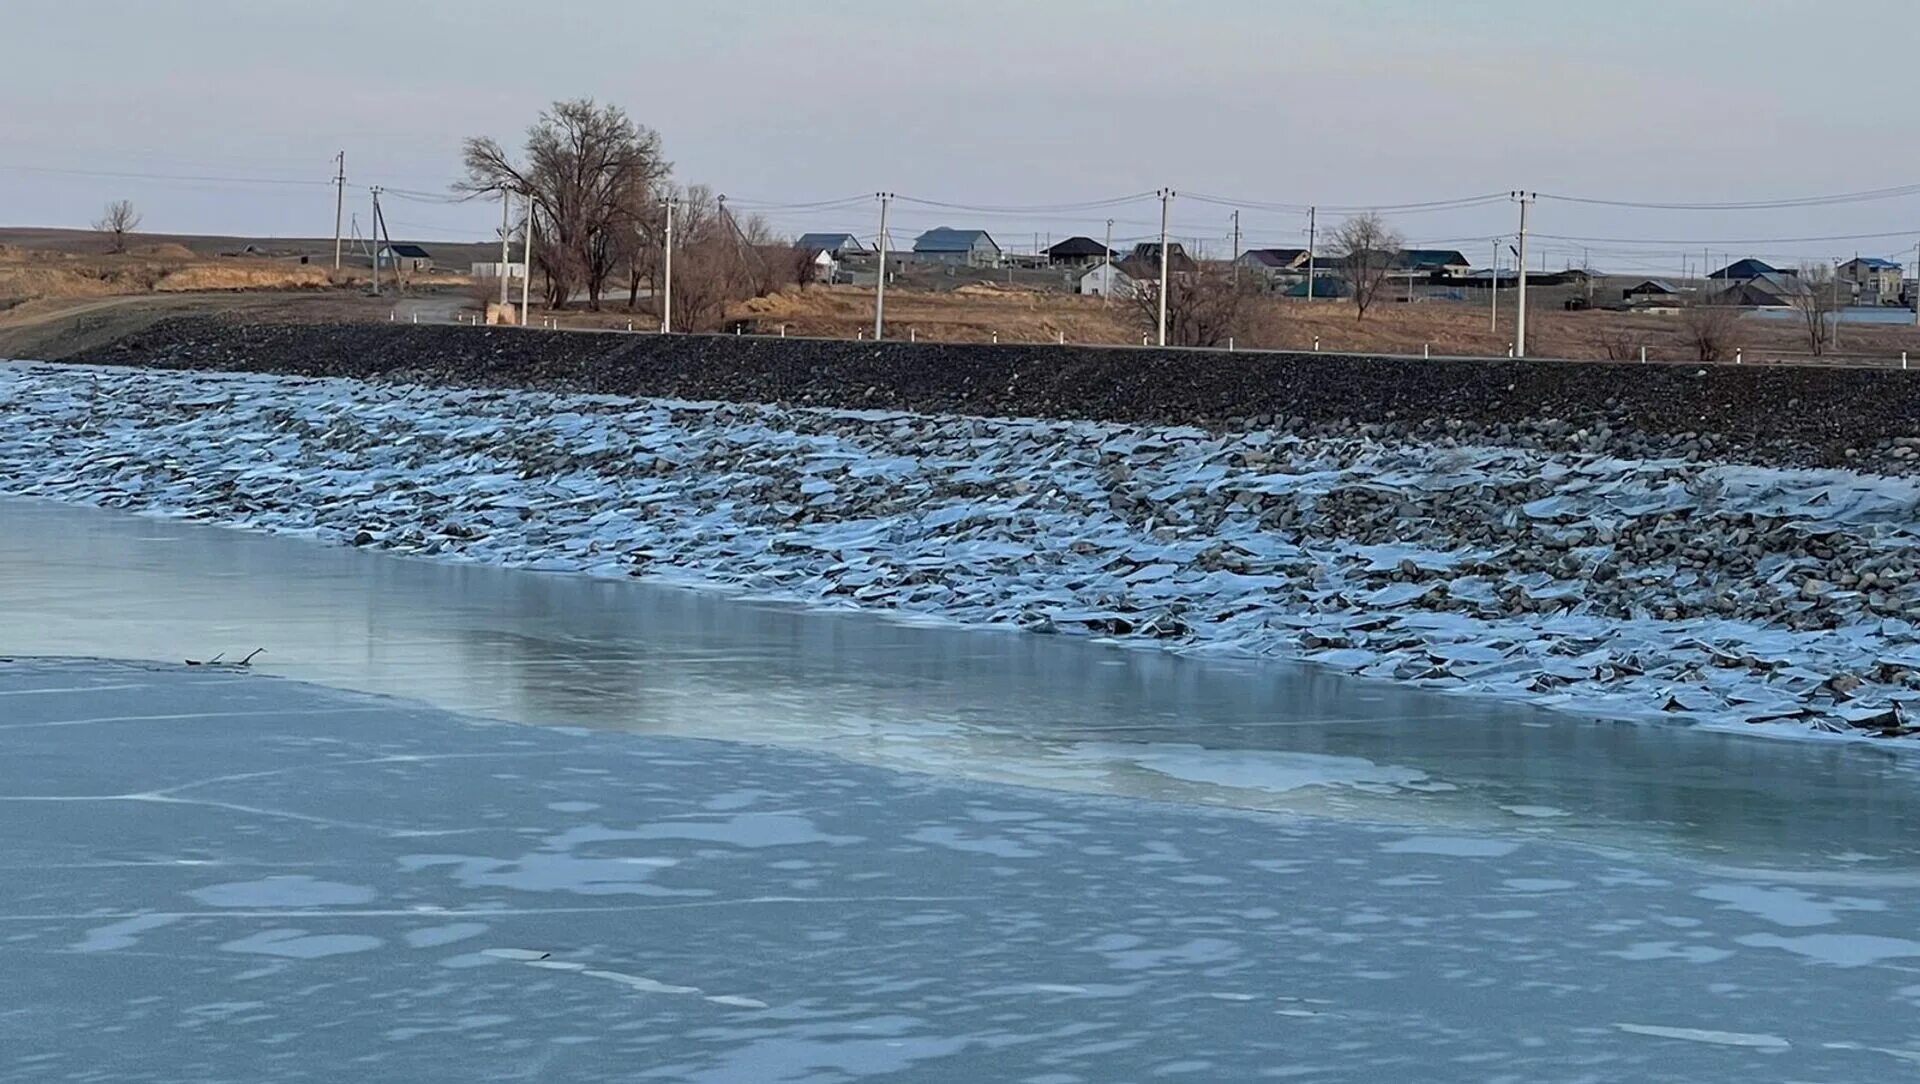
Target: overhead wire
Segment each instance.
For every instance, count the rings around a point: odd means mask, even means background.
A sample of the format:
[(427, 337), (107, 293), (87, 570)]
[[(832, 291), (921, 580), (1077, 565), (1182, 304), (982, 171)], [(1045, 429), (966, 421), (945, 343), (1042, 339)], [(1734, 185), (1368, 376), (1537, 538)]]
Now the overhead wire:
[(5, 163), (0, 165), (0, 170), (57, 175), (212, 184), (249, 184), (272, 185), (332, 186), (334, 182), (331, 178), (309, 180), (285, 178), (270, 178), (215, 175), (193, 175), (63, 168)]
[(1834, 205), (1890, 199), (1920, 194), (1920, 183), (1852, 192), (1765, 200), (1673, 202), (1640, 201), (1543, 193), (1536, 193), (1538, 199), (1579, 204), (1626, 208), (1664, 210), (1711, 211), (1762, 210)]

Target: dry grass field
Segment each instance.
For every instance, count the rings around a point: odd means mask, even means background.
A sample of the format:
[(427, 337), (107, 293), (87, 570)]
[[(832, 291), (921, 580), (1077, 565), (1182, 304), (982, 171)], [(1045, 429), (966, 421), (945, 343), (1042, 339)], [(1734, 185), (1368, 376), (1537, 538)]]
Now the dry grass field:
[[(0, 229), (0, 353), (59, 349), (63, 327), (92, 341), (112, 327), (136, 327), (163, 314), (220, 311), (262, 321), (385, 320), (394, 309), (393, 299), (366, 297), (367, 265), (331, 269), (331, 240), (140, 235), (121, 253), (110, 253), (105, 235), (83, 230)], [(1261, 298), (1245, 303), (1233, 333), (1235, 348), (1449, 355), (1504, 356), (1514, 339), (1513, 310), (1503, 304), (1498, 328), (1490, 328), (1486, 308), (1456, 301), (1380, 302), (1360, 320), (1349, 303)], [(1140, 345), (1153, 322), (1131, 304), (992, 283), (977, 283), (950, 289), (893, 288), (887, 296), (887, 337), (931, 341)], [(1547, 358), (1637, 358), (1642, 346), (1653, 361), (1697, 361), (1679, 316), (1599, 310), (1564, 311), (1548, 291), (1529, 315), (1529, 354)], [(757, 334), (847, 338), (872, 334), (872, 289), (815, 285), (745, 300), (726, 310), (729, 325)], [(1896, 364), (1903, 350), (1920, 359), (1920, 330), (1906, 324), (1848, 324), (1823, 363)], [(1741, 318), (1733, 343), (1751, 363), (1810, 361), (1804, 332), (1796, 319)], [(399, 319), (465, 319), (480, 306), (467, 275), (437, 273), (410, 276), (409, 289), (433, 299)], [(658, 327), (646, 301), (630, 312), (619, 293), (600, 311), (535, 312), (532, 322), (566, 328), (650, 331)], [(498, 257), (489, 245), (430, 244), (443, 267)]]

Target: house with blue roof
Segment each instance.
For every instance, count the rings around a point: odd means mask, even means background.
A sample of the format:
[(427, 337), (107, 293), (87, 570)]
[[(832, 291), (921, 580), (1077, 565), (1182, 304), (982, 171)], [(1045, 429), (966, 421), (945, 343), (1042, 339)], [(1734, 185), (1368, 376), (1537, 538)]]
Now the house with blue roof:
[(979, 267), (994, 267), (1000, 264), (1002, 251), (985, 230), (938, 227), (925, 232), (916, 239), (912, 249), (913, 257), (917, 262)]
[(1708, 279), (1730, 284), (1786, 274), (1790, 275), (1795, 273), (1776, 268), (1760, 260), (1751, 258), (1743, 258), (1709, 274)]
[(1902, 296), (1903, 286), (1903, 265), (1897, 262), (1877, 257), (1858, 257), (1841, 265), (1838, 271), (1841, 280), (1851, 284), (1856, 298), (1861, 303), (1876, 305), (1899, 304)]

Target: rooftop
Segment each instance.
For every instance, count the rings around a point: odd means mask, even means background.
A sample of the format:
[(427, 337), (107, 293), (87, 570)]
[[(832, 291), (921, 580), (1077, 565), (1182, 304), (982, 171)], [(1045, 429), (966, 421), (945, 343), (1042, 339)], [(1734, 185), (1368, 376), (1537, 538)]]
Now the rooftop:
[(995, 249), (999, 247), (985, 230), (973, 229), (957, 229), (946, 227), (937, 227), (921, 234), (914, 243), (913, 250), (920, 253), (937, 252), (964, 252), (972, 250), (982, 241)]

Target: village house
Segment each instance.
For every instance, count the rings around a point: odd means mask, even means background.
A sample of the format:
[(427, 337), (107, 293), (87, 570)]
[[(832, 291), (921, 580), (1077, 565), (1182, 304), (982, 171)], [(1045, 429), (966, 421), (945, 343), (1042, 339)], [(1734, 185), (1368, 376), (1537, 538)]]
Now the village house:
[(980, 267), (995, 267), (1001, 263), (1002, 250), (985, 230), (938, 227), (925, 232), (915, 240), (912, 250), (913, 257), (918, 262)]

